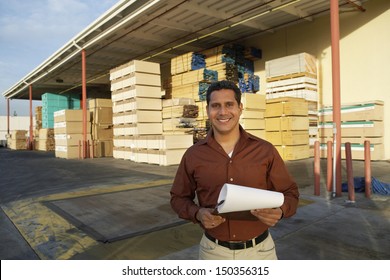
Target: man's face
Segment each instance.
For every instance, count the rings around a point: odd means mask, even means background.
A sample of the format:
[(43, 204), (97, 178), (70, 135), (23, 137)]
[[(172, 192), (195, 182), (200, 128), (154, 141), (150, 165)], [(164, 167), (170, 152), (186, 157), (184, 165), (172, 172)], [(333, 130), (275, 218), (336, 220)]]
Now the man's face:
[(215, 132), (216, 133), (225, 134), (229, 133), (235, 129), (238, 129), (239, 124), (239, 120), (242, 110), (242, 104), (239, 105), (236, 101), (234, 91), (230, 89), (220, 89), (222, 90), (214, 91), (211, 93), (209, 105), (207, 107), (207, 114)]

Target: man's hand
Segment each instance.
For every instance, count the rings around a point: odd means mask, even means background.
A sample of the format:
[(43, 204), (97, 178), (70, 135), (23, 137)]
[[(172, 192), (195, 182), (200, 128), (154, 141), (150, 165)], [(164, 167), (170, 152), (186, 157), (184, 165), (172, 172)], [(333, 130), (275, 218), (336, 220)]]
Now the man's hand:
[(214, 210), (215, 209), (207, 208), (200, 208), (196, 215), (196, 219), (202, 223), (205, 228), (209, 229), (214, 228), (225, 222), (225, 218), (222, 217), (217, 215), (213, 215), (212, 213)]
[(283, 215), (283, 210), (282, 212), (281, 208), (267, 208), (265, 209), (257, 209), (251, 210), (251, 213), (255, 216), (261, 221), (265, 224), (269, 226), (275, 226), (277, 222), (281, 219)]

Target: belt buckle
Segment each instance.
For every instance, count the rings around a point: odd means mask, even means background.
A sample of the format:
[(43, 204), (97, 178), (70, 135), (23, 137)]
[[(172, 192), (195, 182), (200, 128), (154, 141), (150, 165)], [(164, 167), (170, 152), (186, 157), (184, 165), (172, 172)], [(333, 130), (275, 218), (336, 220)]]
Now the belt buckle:
[(247, 246), (246, 242), (238, 241), (230, 241), (229, 244), (229, 249), (234, 250), (239, 250), (246, 249), (247, 247)]

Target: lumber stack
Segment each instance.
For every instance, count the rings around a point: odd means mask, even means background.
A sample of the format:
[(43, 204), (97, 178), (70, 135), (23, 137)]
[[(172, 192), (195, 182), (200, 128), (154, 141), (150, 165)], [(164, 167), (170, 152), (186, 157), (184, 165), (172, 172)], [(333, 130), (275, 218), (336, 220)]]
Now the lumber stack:
[(314, 144), (317, 139), (318, 141), (318, 89), (317, 66), (317, 61), (315, 57), (307, 53), (298, 53), (300, 54), (291, 55), (267, 61), (265, 65), (266, 77), (266, 96), (267, 100), (288, 97), (302, 98), (307, 101), (308, 109), (309, 125), (307, 129), (309, 130), (309, 137), (310, 153), (312, 157), (314, 154)]
[(309, 158), (310, 157), (309, 134), (308, 129), (309, 125), (308, 108), (308, 104), (306, 100), (302, 98), (284, 97), (285, 98), (268, 99), (266, 102), (265, 118), (266, 126), (265, 138), (275, 146), (281, 156), (285, 160), (293, 160)]
[(198, 107), (193, 99), (189, 98), (173, 98), (163, 100), (163, 108), (162, 112), (163, 120), (163, 134), (192, 134), (192, 132), (197, 125), (197, 118), (199, 114)]
[(190, 52), (176, 57), (171, 60), (171, 74), (174, 75), (199, 69), (204, 68), (205, 68), (206, 64), (205, 63), (205, 57), (202, 53)]
[[(364, 141), (370, 141), (371, 160), (384, 160), (384, 144), (383, 140), (384, 134), (384, 102), (379, 100), (375, 100), (348, 104), (347, 104), (343, 104), (341, 107), (341, 147), (342, 151), (341, 156), (345, 160), (345, 143), (351, 143), (351, 155), (354, 160), (364, 160)], [(333, 141), (333, 110), (332, 106), (325, 106), (319, 110), (319, 117), (320, 121), (319, 126), (319, 130), (321, 154), (323, 158), (327, 157), (327, 141)]]
[(117, 158), (130, 160), (134, 158), (132, 148), (128, 140), (131, 136), (148, 135), (158, 135), (162, 134), (162, 119), (161, 112), (162, 108), (161, 99), (161, 86), (160, 65), (156, 63), (134, 60), (110, 70), (110, 75), (113, 106), (113, 145), (114, 143), (113, 157)]
[(261, 58), (261, 50), (253, 48), (247, 48), (238, 44), (228, 44), (215, 47), (202, 52), (206, 57), (206, 68), (218, 71), (218, 80), (228, 80), (237, 83), (242, 93), (247, 93), (245, 92), (254, 93), (260, 89), (260, 80), (258, 75), (254, 75), (254, 61)]
[(177, 74), (170, 77), (170, 82), (169, 87), (165, 89), (167, 94), (166, 98), (191, 98), (197, 101), (205, 99), (205, 94), (210, 83), (218, 80), (218, 72), (210, 69), (203, 68), (196, 70), (192, 70), (188, 72), (182, 73)]
[(244, 93), (241, 98), (243, 106), (243, 110), (240, 119), (240, 125), (250, 133), (260, 138), (265, 138), (265, 112), (266, 104), (265, 95), (261, 94)]
[(91, 133), (93, 149), (93, 157), (112, 157), (113, 151), (113, 122), (112, 99), (105, 99), (97, 98), (88, 100), (88, 106), (91, 122)]
[[(79, 109), (75, 110), (69, 109), (65, 109), (54, 112), (54, 128), (55, 150), (55, 156), (59, 158), (74, 159), (79, 158), (82, 152), (83, 132), (83, 110)], [(91, 143), (91, 126), (87, 124), (87, 141)], [(91, 117), (87, 113), (87, 122), (89, 122)]]
[(37, 145), (34, 147), (38, 150), (43, 151), (53, 151), (55, 150), (55, 146), (54, 129), (52, 128), (41, 128), (40, 127), (39, 132), (37, 139)]
[(8, 147), (13, 150), (26, 150), (27, 148), (27, 130), (14, 130), (9, 134), (7, 136), (7, 147)]

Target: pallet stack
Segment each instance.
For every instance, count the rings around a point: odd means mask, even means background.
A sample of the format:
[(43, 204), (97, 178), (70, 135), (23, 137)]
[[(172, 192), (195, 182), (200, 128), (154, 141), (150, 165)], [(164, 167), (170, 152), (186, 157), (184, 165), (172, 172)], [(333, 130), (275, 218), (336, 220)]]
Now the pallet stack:
[(306, 100), (308, 105), (308, 110), (309, 124), (307, 128), (309, 135), (310, 156), (314, 155), (314, 144), (317, 139), (318, 141), (318, 95), (317, 62), (316, 58), (314, 56), (307, 53), (299, 53), (299, 54), (278, 58), (273, 60), (267, 61), (265, 65), (266, 75), (266, 96), (267, 100), (284, 97), (289, 97), (302, 98)]
[[(371, 160), (384, 160), (384, 144), (383, 140), (384, 132), (384, 101), (374, 100), (374, 101), (370, 101), (341, 105), (341, 147), (342, 151), (341, 156), (345, 160), (345, 143), (351, 143), (351, 151), (352, 159), (357, 160), (364, 160), (364, 143), (366, 140), (370, 141)], [(319, 114), (320, 122), (319, 126), (320, 134), (321, 157), (327, 157), (327, 141), (333, 141), (333, 110), (331, 106), (320, 109)]]
[[(54, 127), (55, 149), (55, 156), (59, 158), (74, 159), (78, 158), (82, 155), (83, 127), (83, 110), (79, 109), (79, 110), (64, 109), (54, 112)], [(91, 145), (91, 126), (87, 124), (87, 140)], [(87, 113), (87, 122), (89, 122), (91, 117)]]
[(137, 152), (131, 142), (133, 138), (148, 135), (162, 135), (162, 115), (161, 86), (160, 65), (156, 63), (134, 60), (110, 70), (110, 74), (113, 108), (113, 142), (114, 146), (113, 151), (113, 157), (121, 159), (134, 160)]
[(94, 157), (112, 157), (113, 153), (113, 122), (112, 99), (104, 99), (98, 98), (88, 100), (88, 106), (91, 122), (91, 133), (93, 144), (94, 153)]
[(309, 124), (308, 109), (308, 104), (306, 100), (302, 98), (285, 97), (285, 98), (268, 99), (267, 101), (265, 114), (266, 130), (265, 138), (275, 146), (281, 156), (285, 160), (293, 160), (309, 158), (310, 156), (309, 139), (309, 133), (308, 128)]
[(243, 105), (243, 110), (242, 114), (240, 118), (240, 123), (244, 129), (248, 132), (260, 138), (265, 138), (265, 110), (266, 106), (265, 95), (259, 94), (254, 94), (246, 93), (242, 95), (241, 101)]

